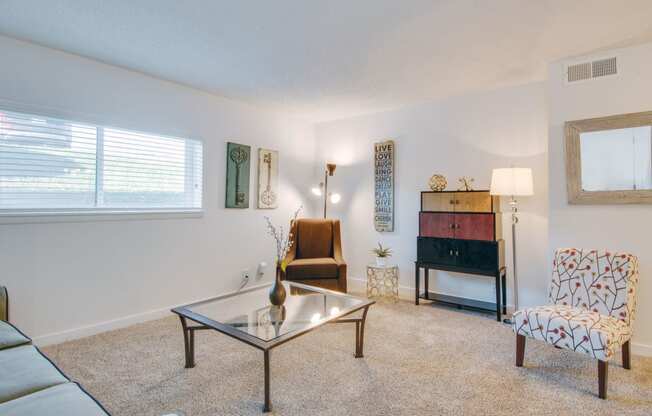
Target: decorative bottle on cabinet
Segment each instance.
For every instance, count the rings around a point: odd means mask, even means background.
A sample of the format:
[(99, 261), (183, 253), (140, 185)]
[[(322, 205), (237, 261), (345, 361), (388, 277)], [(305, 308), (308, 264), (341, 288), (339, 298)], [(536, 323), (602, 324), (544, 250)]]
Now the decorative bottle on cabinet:
[[(417, 239), (416, 282), (415, 304), (418, 304), (420, 298), (479, 309), (495, 310), (500, 321), (501, 303), (505, 303), (504, 284), (504, 242), (502, 238), (502, 226), (499, 201), (498, 197), (490, 195), (489, 191), (472, 191), (421, 192), (421, 210), (419, 214), (419, 235)], [(440, 270), (496, 277), (496, 304), (469, 299), (442, 295), (428, 291), (428, 269)], [(425, 269), (425, 291), (422, 296), (419, 292), (419, 268)]]

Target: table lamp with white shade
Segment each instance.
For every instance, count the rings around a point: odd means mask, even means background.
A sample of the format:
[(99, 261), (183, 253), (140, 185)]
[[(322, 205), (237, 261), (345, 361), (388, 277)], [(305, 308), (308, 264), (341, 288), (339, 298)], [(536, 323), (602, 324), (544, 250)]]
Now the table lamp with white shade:
[[(512, 215), (512, 251), (513, 265), (514, 287), (514, 304), (515, 310), (518, 310), (518, 287), (517, 272), (516, 249), (516, 225), (518, 222), (517, 211), (518, 213), (516, 197), (533, 195), (533, 187), (532, 170), (529, 168), (513, 168), (501, 168), (493, 170), (490, 191), (491, 195), (504, 196), (509, 196)], [(511, 323), (511, 320), (506, 318), (505, 323)]]

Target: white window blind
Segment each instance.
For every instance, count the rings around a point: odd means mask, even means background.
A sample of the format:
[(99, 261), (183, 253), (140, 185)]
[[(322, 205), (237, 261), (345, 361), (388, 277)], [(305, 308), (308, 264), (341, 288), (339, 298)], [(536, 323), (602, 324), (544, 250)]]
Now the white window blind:
[(0, 110), (0, 213), (79, 211), (152, 211), (199, 210), (202, 206), (202, 143), (196, 140), (167, 137)]

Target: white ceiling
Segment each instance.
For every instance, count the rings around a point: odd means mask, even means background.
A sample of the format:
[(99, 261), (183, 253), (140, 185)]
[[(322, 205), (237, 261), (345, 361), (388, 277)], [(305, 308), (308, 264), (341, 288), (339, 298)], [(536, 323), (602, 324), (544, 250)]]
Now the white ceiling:
[(135, 70), (225, 96), (267, 106), (273, 106), (313, 120), (325, 120), (384, 110), (452, 95), (545, 79), (548, 62), (602, 48), (638, 43), (652, 39), (652, 0), (352, 0), (187, 0), (0, 0), (0, 33)]

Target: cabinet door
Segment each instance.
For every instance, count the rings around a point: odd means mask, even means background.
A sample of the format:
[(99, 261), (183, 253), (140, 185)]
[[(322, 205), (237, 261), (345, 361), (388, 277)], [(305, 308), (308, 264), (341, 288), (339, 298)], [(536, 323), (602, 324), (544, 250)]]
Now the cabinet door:
[(494, 214), (490, 213), (471, 213), (469, 214), (455, 214), (454, 225), (455, 229), (454, 238), (460, 239), (477, 240), (483, 240), (494, 241), (494, 226), (495, 228)]
[(454, 201), (455, 203), (454, 193), (448, 192), (424, 192), (421, 194), (422, 202), (422, 211), (429, 211), (452, 212), (455, 210)]
[(455, 244), (454, 240), (440, 238), (418, 237), (417, 254), (417, 259), (422, 262), (427, 262), (445, 265), (455, 265), (456, 261), (455, 252), (454, 250)]
[(456, 247), (455, 252), (458, 266), (481, 271), (491, 272), (497, 270), (499, 261), (498, 256), (498, 247), (497, 242), (490, 241), (456, 240)]
[(454, 214), (425, 212), (420, 212), (419, 216), (420, 220), (419, 229), (419, 237), (454, 238), (454, 233), (455, 218)]
[(480, 192), (460, 192), (454, 194), (455, 204), (455, 211), (460, 212), (486, 212), (484, 213), (492, 212), (492, 197), (488, 192), (482, 191)]

